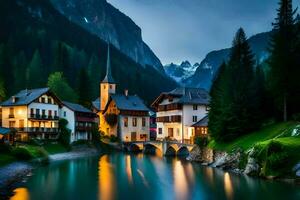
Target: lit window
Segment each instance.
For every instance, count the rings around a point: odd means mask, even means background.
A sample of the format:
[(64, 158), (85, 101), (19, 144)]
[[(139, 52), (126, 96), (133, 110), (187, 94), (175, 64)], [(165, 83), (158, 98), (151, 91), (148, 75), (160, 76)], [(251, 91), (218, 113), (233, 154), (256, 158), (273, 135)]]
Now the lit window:
[(112, 89), (112, 85), (109, 85), (109, 88)]

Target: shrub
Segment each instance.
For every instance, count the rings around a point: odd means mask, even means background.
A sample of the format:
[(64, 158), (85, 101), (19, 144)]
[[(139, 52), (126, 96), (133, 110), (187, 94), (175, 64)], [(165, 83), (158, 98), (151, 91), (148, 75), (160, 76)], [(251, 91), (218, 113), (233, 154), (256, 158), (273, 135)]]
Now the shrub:
[(113, 135), (111, 135), (110, 138), (110, 142), (118, 142), (119, 141), (118, 137), (117, 137)]
[(208, 142), (208, 138), (206, 137), (201, 137), (197, 136), (199, 137), (195, 137), (194, 142), (197, 146), (202, 147), (203, 147), (207, 146)]
[(12, 150), (12, 154), (18, 159), (23, 160), (28, 160), (33, 158), (29, 151), (26, 148), (18, 147)]
[(300, 122), (300, 113), (296, 113), (298, 114), (294, 114), (292, 117), (293, 120), (296, 121)]
[(0, 142), (0, 153), (9, 153), (11, 150), (11, 146), (9, 144), (3, 143)]

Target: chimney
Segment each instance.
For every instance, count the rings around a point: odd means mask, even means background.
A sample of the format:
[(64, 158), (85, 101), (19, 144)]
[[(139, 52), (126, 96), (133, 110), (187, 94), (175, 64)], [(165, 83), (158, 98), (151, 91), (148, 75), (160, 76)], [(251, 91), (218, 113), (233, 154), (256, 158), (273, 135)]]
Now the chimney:
[(16, 103), (16, 97), (14, 96), (12, 96), (12, 103)]
[(124, 92), (125, 96), (128, 97), (128, 89), (125, 89)]

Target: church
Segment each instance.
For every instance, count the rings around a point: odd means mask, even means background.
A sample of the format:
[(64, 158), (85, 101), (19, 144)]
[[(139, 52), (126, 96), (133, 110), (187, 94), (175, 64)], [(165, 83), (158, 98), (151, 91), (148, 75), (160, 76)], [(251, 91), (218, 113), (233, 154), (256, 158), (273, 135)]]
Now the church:
[(121, 142), (141, 141), (145, 141), (149, 140), (150, 124), (149, 108), (143, 103), (143, 100), (136, 95), (129, 95), (127, 90), (124, 91), (124, 94), (117, 94), (116, 89), (117, 85), (113, 78), (111, 73), (110, 54), (110, 49), (108, 45), (107, 60), (106, 71), (106, 75), (100, 84), (100, 97), (92, 102), (93, 110), (98, 114), (99, 118), (99, 129), (104, 135), (109, 136), (114, 136), (118, 137)]

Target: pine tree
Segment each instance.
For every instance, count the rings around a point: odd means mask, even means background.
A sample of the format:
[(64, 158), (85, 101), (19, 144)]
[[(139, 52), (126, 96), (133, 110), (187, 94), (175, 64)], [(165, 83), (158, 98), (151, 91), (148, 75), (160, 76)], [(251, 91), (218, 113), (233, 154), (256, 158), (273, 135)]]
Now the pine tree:
[(295, 54), (293, 50), (293, 45), (295, 41), (295, 33), (294, 29), (295, 21), (294, 17), (295, 11), (293, 11), (292, 0), (280, 0), (279, 5), (277, 16), (273, 25), (274, 32), (272, 38), (270, 52), (271, 55), (269, 61), (270, 68), (269, 79), (269, 88), (273, 96), (278, 107), (282, 108), (283, 118), (284, 121), (287, 121), (288, 116), (287, 112), (288, 106), (290, 99), (294, 90), (297, 90), (297, 78), (299, 70), (297, 66), (293, 63), (295, 60)]
[(91, 86), (91, 96), (94, 98), (99, 96), (99, 86), (100, 82), (104, 75), (103, 70), (101, 70), (101, 66), (100, 62), (98, 58), (95, 54), (92, 54), (92, 55), (89, 62), (88, 67), (88, 74), (90, 78)]
[(260, 121), (256, 119), (258, 113), (259, 105), (258, 91), (257, 91), (254, 73), (254, 63), (253, 54), (252, 54), (244, 32), (241, 27), (237, 32), (233, 41), (233, 45), (228, 64), (223, 64), (220, 69), (216, 78), (213, 83), (212, 88), (210, 93), (211, 97), (211, 109), (209, 115), (209, 128), (213, 138), (216, 140), (228, 141), (247, 133), (255, 129), (260, 125)]
[(42, 62), (39, 50), (36, 50), (29, 64), (27, 69), (26, 76), (27, 84), (26, 84), (28, 88), (35, 88), (42, 87), (45, 81), (43, 76), (44, 74), (42, 67)]
[(28, 63), (27, 59), (25, 55), (24, 51), (20, 51), (18, 55), (14, 57), (13, 61), (14, 69), (13, 73), (14, 75), (14, 89), (17, 91), (24, 89), (24, 85), (26, 82), (26, 78), (25, 73), (26, 75), (26, 70)]
[(87, 107), (90, 107), (91, 93), (91, 89), (90, 78), (85, 68), (81, 68), (79, 72), (78, 79), (78, 87), (79, 103)]

